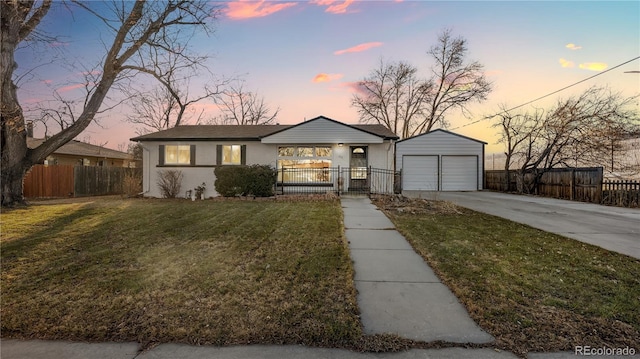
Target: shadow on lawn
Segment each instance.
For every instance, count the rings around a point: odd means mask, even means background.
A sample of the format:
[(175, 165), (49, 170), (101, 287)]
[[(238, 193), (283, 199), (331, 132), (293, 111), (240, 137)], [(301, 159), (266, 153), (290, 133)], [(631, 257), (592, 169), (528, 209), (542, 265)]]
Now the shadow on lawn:
[(335, 203), (240, 203), (156, 201), (133, 200), (86, 204), (40, 223), (43, 227), (3, 244), (2, 259), (3, 300), (1, 309), (3, 337), (101, 341), (137, 341), (145, 346), (163, 342), (226, 345), (252, 343), (275, 344), (304, 344), (318, 346), (351, 346), (361, 334), (354, 288), (349, 281), (352, 276), (347, 249), (342, 241), (340, 207)]

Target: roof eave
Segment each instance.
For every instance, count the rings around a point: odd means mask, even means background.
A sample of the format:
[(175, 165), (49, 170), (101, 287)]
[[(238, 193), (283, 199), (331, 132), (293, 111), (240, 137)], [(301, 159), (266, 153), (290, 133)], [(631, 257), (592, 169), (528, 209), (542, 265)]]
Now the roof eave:
[(190, 141), (194, 142), (217, 141), (260, 141), (260, 138), (252, 137), (232, 137), (220, 138), (208, 137), (204, 138), (200, 137), (178, 137), (156, 138), (140, 138), (136, 137), (129, 140), (136, 142), (150, 142), (173, 141)]

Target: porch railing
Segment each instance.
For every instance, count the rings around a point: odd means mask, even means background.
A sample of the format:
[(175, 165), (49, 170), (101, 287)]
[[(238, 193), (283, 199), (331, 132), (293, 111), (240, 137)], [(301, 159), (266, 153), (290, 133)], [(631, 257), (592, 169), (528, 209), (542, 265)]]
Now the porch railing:
[(315, 168), (278, 168), (276, 187), (278, 194), (311, 194), (318, 193), (355, 194), (388, 194), (399, 193), (400, 187), (400, 173), (392, 170), (369, 167), (339, 167)]

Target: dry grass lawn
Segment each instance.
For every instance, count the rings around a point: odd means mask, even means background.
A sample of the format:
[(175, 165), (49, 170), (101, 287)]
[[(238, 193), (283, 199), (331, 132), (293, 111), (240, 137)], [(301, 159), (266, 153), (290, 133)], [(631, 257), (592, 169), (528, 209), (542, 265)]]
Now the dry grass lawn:
[(102, 199), (77, 203), (49, 204), (45, 202), (22, 209), (4, 210), (0, 219), (2, 223), (1, 260), (2, 301), (0, 309), (2, 336), (6, 338), (28, 338), (100, 341), (137, 341), (146, 346), (162, 342), (226, 345), (248, 343), (280, 344), (293, 343), (321, 346), (349, 346), (362, 337), (353, 282), (353, 271), (343, 233), (341, 208), (337, 200), (308, 202), (142, 200)]
[(496, 217), (460, 208), (450, 203), (419, 200), (400, 200), (382, 196), (376, 202), (388, 215), (400, 231), (465, 305), (476, 322), (495, 337), (497, 347), (522, 355), (531, 352), (573, 351), (575, 346), (581, 346), (640, 349), (640, 261), (636, 259)]

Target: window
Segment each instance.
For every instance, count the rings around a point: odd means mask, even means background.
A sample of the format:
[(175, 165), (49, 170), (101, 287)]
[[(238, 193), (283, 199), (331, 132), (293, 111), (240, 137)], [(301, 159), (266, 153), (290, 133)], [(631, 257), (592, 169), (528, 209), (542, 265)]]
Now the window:
[(222, 148), (222, 164), (227, 165), (241, 165), (241, 145), (223, 145)]
[(195, 145), (159, 145), (159, 166), (189, 166), (195, 165)]
[(164, 164), (170, 164), (187, 165), (191, 164), (191, 146), (187, 145), (164, 145), (165, 149)]
[(312, 147), (298, 147), (298, 157), (313, 157), (314, 155), (314, 148)]
[(331, 182), (331, 173), (330, 169), (332, 162), (332, 148), (329, 146), (289, 146), (278, 148), (278, 159), (277, 163), (278, 169), (278, 181), (282, 182), (297, 183), (322, 183)]
[(332, 151), (331, 147), (325, 146), (319, 146), (317, 147), (316, 148), (316, 156), (319, 157), (331, 157), (332, 153)]
[(216, 165), (242, 165), (246, 164), (246, 145), (216, 145)]
[(278, 150), (278, 156), (281, 157), (289, 157), (294, 156), (295, 151), (295, 147), (279, 147)]

